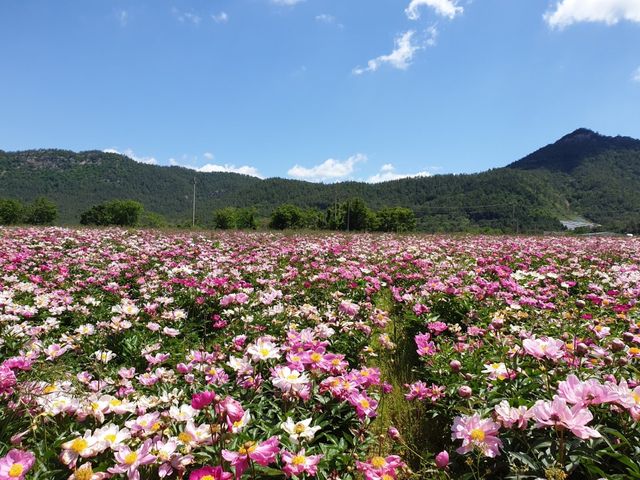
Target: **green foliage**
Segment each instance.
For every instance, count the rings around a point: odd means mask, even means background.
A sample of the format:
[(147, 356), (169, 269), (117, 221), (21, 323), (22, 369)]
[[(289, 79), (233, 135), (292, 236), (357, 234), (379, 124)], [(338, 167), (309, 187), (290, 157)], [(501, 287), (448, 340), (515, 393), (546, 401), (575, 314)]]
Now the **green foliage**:
[(248, 229), (255, 230), (257, 226), (256, 212), (254, 208), (241, 208), (227, 207), (214, 211), (214, 228), (225, 230), (230, 229)]
[(56, 219), (58, 215), (58, 210), (56, 204), (44, 197), (39, 197), (34, 200), (32, 204), (27, 207), (25, 213), (25, 223), (35, 225), (45, 225), (53, 223)]
[(304, 213), (299, 207), (289, 204), (285, 204), (276, 208), (272, 214), (269, 226), (274, 229), (282, 230), (286, 229), (299, 228), (303, 227), (303, 221)]
[[(436, 175), (431, 177), (409, 178), (375, 184), (348, 182), (328, 185), (276, 178), (264, 179), (229, 173), (195, 173), (197, 184), (197, 207), (199, 211), (211, 211), (215, 208), (254, 208), (255, 217), (269, 218), (276, 208), (284, 203), (297, 206), (302, 219), (293, 228), (324, 228), (347, 230), (347, 215), (352, 230), (379, 228), (370, 213), (365, 216), (359, 204), (349, 205), (348, 199), (365, 199), (370, 210), (379, 210), (389, 206), (409, 208), (415, 213), (417, 230), (433, 232), (520, 232), (539, 233), (564, 229), (557, 219), (578, 215), (601, 224), (604, 230), (638, 233), (640, 203), (640, 141), (622, 137), (606, 137), (581, 129), (505, 168), (469, 175)], [(47, 196), (59, 205), (61, 222), (72, 223), (89, 207), (116, 198), (129, 198), (148, 205), (174, 225), (186, 221), (190, 227), (194, 171), (178, 167), (163, 167), (138, 163), (122, 155), (93, 151), (78, 153), (60, 150), (37, 150), (20, 152), (0, 152), (0, 170), (3, 174), (3, 195), (30, 203), (36, 196)], [(326, 212), (324, 218), (317, 212)]]
[(386, 207), (375, 213), (375, 223), (373, 229), (377, 231), (392, 232), (407, 232), (415, 230), (417, 223), (415, 214), (411, 209), (402, 207)]
[(157, 213), (144, 210), (141, 215), (138, 225), (144, 228), (167, 228), (168, 224), (167, 220), (161, 215)]
[(235, 209), (231, 207), (227, 207), (222, 209), (216, 210), (214, 213), (214, 227), (218, 229), (226, 230), (235, 228), (236, 224), (235, 213)]
[(22, 217), (23, 209), (22, 203), (17, 200), (11, 199), (0, 199), (0, 225), (8, 225), (15, 224), (19, 223)]
[[(81, 214), (80, 221), (81, 225), (94, 225), (103, 226), (112, 225), (133, 227), (138, 225), (144, 209), (142, 204), (133, 200), (114, 200), (102, 204), (96, 205)], [(147, 220), (152, 222), (162, 220), (159, 216), (155, 218), (147, 216)]]

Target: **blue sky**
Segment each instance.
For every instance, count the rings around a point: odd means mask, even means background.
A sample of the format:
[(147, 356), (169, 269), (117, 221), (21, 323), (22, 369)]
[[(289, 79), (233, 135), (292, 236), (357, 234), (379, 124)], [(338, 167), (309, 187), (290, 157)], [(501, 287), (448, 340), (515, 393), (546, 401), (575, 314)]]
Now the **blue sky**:
[(122, 151), (137, 160), (165, 165), (176, 164), (209, 171), (232, 170), (267, 177), (277, 176), (329, 182), (348, 179), (378, 181), (405, 175), (472, 172), (503, 166), (581, 126), (612, 135), (640, 136), (640, 0), (50, 0), (0, 0), (0, 149), (63, 148), (79, 151), (93, 149)]

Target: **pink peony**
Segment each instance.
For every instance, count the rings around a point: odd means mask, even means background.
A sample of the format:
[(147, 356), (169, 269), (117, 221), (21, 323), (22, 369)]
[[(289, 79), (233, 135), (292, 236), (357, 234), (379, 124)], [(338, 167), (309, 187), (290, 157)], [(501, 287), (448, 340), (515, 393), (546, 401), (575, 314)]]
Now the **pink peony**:
[(0, 459), (0, 480), (23, 480), (26, 474), (33, 466), (35, 462), (35, 456), (32, 452), (13, 449)]
[(471, 416), (455, 417), (452, 429), (452, 439), (455, 440), (459, 439), (463, 442), (461, 447), (456, 450), (459, 453), (464, 454), (476, 448), (482, 452), (486, 457), (495, 457), (499, 455), (502, 442), (497, 436), (500, 426), (490, 419), (483, 419), (477, 413)]
[(595, 429), (585, 426), (594, 418), (589, 410), (577, 404), (570, 409), (565, 399), (555, 396), (551, 402), (539, 400), (532, 408), (531, 411), (536, 421), (536, 427), (541, 428), (548, 426), (552, 426), (556, 428), (565, 428), (569, 430), (581, 439), (597, 438), (601, 436)]

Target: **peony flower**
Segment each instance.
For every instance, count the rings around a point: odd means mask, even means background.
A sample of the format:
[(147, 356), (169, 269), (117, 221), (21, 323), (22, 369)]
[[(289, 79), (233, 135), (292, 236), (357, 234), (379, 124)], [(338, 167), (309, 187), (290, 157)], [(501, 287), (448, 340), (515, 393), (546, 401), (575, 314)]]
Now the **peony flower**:
[(231, 473), (223, 471), (222, 467), (218, 466), (214, 467), (206, 466), (199, 469), (192, 471), (189, 476), (189, 480), (230, 480), (233, 476)]
[(129, 480), (139, 480), (140, 476), (139, 467), (153, 463), (157, 457), (149, 453), (153, 442), (148, 438), (136, 451), (132, 450), (127, 446), (123, 446), (119, 451), (115, 452), (115, 458), (117, 465), (108, 469), (109, 472), (115, 474), (126, 473)]
[(94, 436), (90, 430), (87, 430), (83, 436), (64, 443), (61, 446), (63, 450), (60, 456), (61, 462), (70, 467), (74, 467), (79, 457), (86, 458), (93, 457), (99, 452), (104, 450), (103, 446), (104, 444), (98, 438)]
[(597, 438), (601, 437), (600, 433), (594, 429), (586, 426), (594, 417), (589, 410), (578, 404), (574, 405), (571, 409), (568, 407), (565, 399), (555, 396), (551, 402), (539, 400), (532, 408), (531, 411), (536, 421), (536, 427), (541, 428), (548, 426), (552, 426), (556, 428), (565, 428), (571, 431), (573, 434), (582, 439)]
[(212, 391), (204, 391), (204, 392), (193, 394), (191, 401), (191, 407), (196, 410), (201, 410), (210, 405), (215, 399), (215, 393)]
[(35, 462), (35, 456), (32, 452), (13, 449), (0, 459), (0, 480), (23, 480), (28, 471), (32, 468)]
[(323, 455), (305, 455), (305, 449), (301, 449), (298, 453), (292, 453), (286, 450), (282, 452), (282, 459), (285, 463), (283, 471), (287, 477), (294, 476), (292, 475), (298, 476), (304, 473), (313, 476), (315, 476), (317, 472), (317, 466), (319, 462), (323, 457)]
[(399, 469), (405, 466), (400, 457), (396, 455), (390, 455), (386, 457), (376, 456), (365, 462), (356, 461), (356, 465), (358, 470), (363, 473), (365, 480), (381, 480), (396, 479)]
[(437, 467), (437, 468), (442, 469), (446, 468), (449, 464), (449, 455), (447, 451), (442, 451), (436, 455), (435, 458), (435, 463)]
[(321, 427), (317, 426), (311, 427), (310, 425), (313, 418), (309, 418), (295, 423), (289, 416), (286, 421), (280, 425), (282, 429), (289, 434), (289, 439), (294, 443), (298, 443), (302, 439), (309, 441), (313, 439), (316, 433)]
[(500, 426), (496, 423), (489, 419), (483, 419), (477, 414), (470, 416), (459, 416), (455, 417), (452, 429), (452, 440), (462, 440), (462, 446), (456, 450), (458, 453), (465, 454), (476, 448), (486, 456), (492, 458), (499, 455), (502, 442), (497, 436)]
[(235, 469), (236, 478), (240, 478), (243, 472), (248, 468), (251, 459), (260, 465), (266, 466), (275, 461), (276, 457), (279, 452), (279, 442), (278, 437), (274, 436), (259, 444), (254, 441), (245, 442), (237, 451), (222, 450), (222, 455), (224, 459), (230, 462)]
[(523, 346), (526, 353), (538, 359), (546, 358), (554, 361), (564, 357), (564, 349), (565, 345), (563, 341), (547, 337), (538, 339), (534, 337), (523, 340)]

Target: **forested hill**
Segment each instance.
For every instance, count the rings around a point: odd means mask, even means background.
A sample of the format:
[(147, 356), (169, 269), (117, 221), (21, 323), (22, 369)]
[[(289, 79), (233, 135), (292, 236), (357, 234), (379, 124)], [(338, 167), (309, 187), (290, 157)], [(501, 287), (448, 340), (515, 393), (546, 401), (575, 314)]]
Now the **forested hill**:
[(377, 184), (350, 182), (329, 185), (275, 178), (262, 180), (253, 177), (229, 173), (202, 173), (179, 167), (164, 167), (138, 163), (122, 155), (97, 151), (75, 152), (60, 150), (34, 150), (18, 152), (0, 152), (0, 197), (13, 198), (28, 202), (39, 196), (46, 196), (58, 204), (62, 223), (77, 223), (81, 212), (91, 206), (110, 199), (123, 198), (138, 200), (149, 210), (159, 213), (176, 223), (191, 218), (192, 180), (196, 176), (198, 216), (204, 223), (214, 210), (225, 206), (255, 207), (260, 215), (267, 216), (278, 205), (288, 203), (324, 210), (335, 202), (352, 197), (361, 197), (374, 209), (386, 206), (406, 206), (416, 211), (419, 229), (431, 231), (468, 230), (478, 228), (518, 229), (522, 231), (546, 230), (559, 228), (558, 220), (580, 215), (612, 228), (629, 230), (637, 227), (640, 204), (640, 141), (625, 137), (607, 137), (585, 129), (580, 129), (508, 166), (477, 174), (409, 178)]

